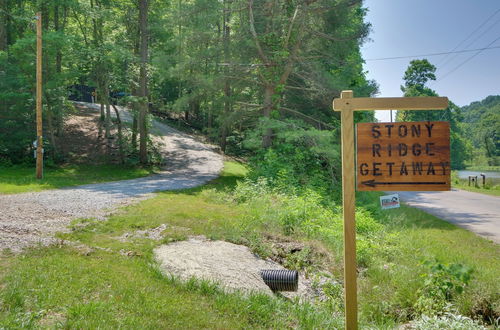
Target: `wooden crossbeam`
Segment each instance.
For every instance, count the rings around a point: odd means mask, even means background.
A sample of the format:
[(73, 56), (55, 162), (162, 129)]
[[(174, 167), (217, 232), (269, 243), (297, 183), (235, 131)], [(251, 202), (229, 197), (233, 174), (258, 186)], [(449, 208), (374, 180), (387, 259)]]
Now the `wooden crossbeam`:
[(335, 111), (350, 110), (356, 111), (361, 110), (438, 110), (448, 108), (448, 97), (384, 97), (382, 98), (338, 98), (333, 101), (333, 108)]

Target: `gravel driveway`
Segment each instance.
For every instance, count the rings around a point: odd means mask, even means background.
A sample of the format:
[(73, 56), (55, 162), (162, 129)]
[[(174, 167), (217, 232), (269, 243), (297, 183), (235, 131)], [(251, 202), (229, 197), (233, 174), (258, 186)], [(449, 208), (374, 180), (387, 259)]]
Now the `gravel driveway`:
[[(217, 177), (223, 167), (223, 157), (214, 151), (213, 147), (199, 142), (189, 136), (154, 120), (152, 129), (153, 139), (162, 144), (161, 150), (165, 158), (166, 165), (164, 170), (159, 174), (137, 179), (85, 185), (76, 187), (39, 192), (10, 195), (0, 195), (0, 250), (9, 249), (17, 253), (27, 246), (46, 245), (54, 242), (53, 234), (58, 231), (64, 231), (71, 220), (75, 218), (105, 217), (114, 209), (119, 206), (150, 197), (156, 191), (183, 189), (201, 185)], [(126, 111), (120, 108), (123, 121), (131, 118)], [(98, 105), (85, 104), (98, 110)]]

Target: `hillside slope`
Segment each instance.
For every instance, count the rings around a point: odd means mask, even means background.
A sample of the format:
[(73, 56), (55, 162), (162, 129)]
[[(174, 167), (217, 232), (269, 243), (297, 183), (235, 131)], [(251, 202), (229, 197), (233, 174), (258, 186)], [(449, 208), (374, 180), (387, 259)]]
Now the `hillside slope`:
[(500, 95), (492, 95), (481, 101), (474, 102), (467, 106), (462, 107), (462, 112), (470, 140), (475, 148), (474, 153), (474, 163), (486, 163), (481, 165), (500, 166)]

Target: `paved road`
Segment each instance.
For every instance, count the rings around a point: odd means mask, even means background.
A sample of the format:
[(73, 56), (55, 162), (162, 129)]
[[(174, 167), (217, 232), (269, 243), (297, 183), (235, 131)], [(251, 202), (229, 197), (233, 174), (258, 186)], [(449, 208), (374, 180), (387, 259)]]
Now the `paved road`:
[(478, 193), (464, 191), (462, 190), (454, 189), (451, 191), (429, 192), (398, 192), (402, 201), (406, 202), (410, 206), (416, 207), (447, 221), (471, 231), (481, 236), (500, 244), (500, 197), (491, 196)]
[[(138, 200), (151, 197), (153, 192), (189, 188), (203, 184), (218, 176), (223, 167), (223, 157), (214, 151), (212, 146), (197, 141), (190, 136), (161, 123), (153, 120), (152, 137), (160, 146), (160, 151), (165, 159), (166, 167), (158, 174), (143, 178), (128, 180), (85, 185), (76, 187), (13, 195), (0, 195), (0, 252), (4, 249), (9, 249), (15, 252), (21, 251), (23, 248), (39, 244), (44, 245), (54, 243), (53, 234), (58, 231), (64, 231), (72, 219), (79, 218), (104, 218), (119, 205), (125, 205)], [(124, 109), (120, 109), (125, 121), (131, 118)], [(100, 107), (95, 104), (85, 104), (98, 112)]]

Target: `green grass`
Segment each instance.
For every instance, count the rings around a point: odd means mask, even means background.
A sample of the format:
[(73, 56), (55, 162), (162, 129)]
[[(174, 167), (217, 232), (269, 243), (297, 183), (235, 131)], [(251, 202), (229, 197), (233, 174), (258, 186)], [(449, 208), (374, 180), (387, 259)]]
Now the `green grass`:
[(403, 205), (398, 209), (387, 210), (378, 213), (378, 219), (385, 225), (385, 242), (375, 245), (375, 255), (363, 281), (361, 281), (361, 310), (366, 318), (383, 323), (393, 320), (403, 320), (411, 316), (415, 303), (421, 294), (423, 280), (422, 276), (429, 273), (429, 269), (423, 264), (425, 261), (438, 262), (445, 265), (460, 264), (473, 269), (472, 280), (466, 287), (464, 292), (453, 299), (454, 308), (461, 314), (485, 319), (491, 322), (500, 315), (500, 283), (497, 278), (500, 271), (500, 246), (473, 233), (441, 220), (420, 210)]
[(154, 172), (154, 169), (114, 165), (72, 165), (53, 168), (46, 168), (44, 172), (44, 178), (40, 180), (35, 179), (35, 168), (27, 166), (0, 167), (0, 194), (11, 194), (27, 192), (33, 192), (70, 186), (111, 181), (131, 179), (146, 176)]
[[(237, 225), (244, 217), (246, 210), (242, 207), (226, 204), (212, 199), (214, 192), (230, 188), (246, 171), (244, 167), (230, 162), (226, 167), (222, 176), (207, 186), (179, 192), (164, 192), (135, 206), (128, 206), (123, 212), (112, 217), (107, 222), (88, 220), (75, 221), (74, 232), (60, 235), (62, 239), (82, 242), (93, 249), (73, 247), (64, 244), (59, 247), (35, 248), (20, 256), (13, 256), (6, 253), (0, 260), (0, 328), (40, 327), (85, 328), (148, 328), (153, 329), (198, 328), (236, 329), (298, 327), (342, 328), (342, 316), (335, 317), (308, 304), (296, 304), (280, 298), (273, 298), (263, 295), (245, 296), (237, 293), (229, 294), (223, 292), (210, 282), (192, 280), (185, 283), (163, 276), (153, 260), (152, 249), (160, 243), (143, 239), (123, 243), (115, 239), (124, 232), (154, 227), (162, 223), (169, 223), (163, 243), (184, 238), (189, 234), (205, 234), (210, 237), (226, 238), (239, 236), (236, 232)], [(120, 254), (120, 250), (134, 251), (132, 258)]]
[[(165, 278), (147, 257), (125, 257), (106, 252), (97, 252), (89, 256), (80, 255), (71, 248), (64, 247), (57, 249), (40, 249), (31, 251), (22, 257), (8, 263), (11, 270), (3, 279), (4, 287), (1, 294), (0, 317), (0, 327), (9, 328), (68, 328), (91, 329), (101, 328), (110, 329), (122, 328), (135, 329), (173, 329), (188, 328), (197, 329), (206, 328), (231, 329), (267, 328), (287, 323), (287, 313), (307, 313), (308, 306), (297, 307), (280, 300), (258, 295), (247, 298), (234, 294), (225, 294), (208, 282), (193, 281), (183, 284), (174, 279)], [(274, 318), (275, 313), (283, 314)]]
[(462, 180), (457, 184), (455, 183), (451, 185), (455, 188), (478, 193), (494, 196), (500, 196), (500, 186), (499, 184), (487, 186), (487, 188), (470, 186), (469, 187), (468, 182)]
[(479, 181), (478, 186), (471, 185), (470, 187), (469, 184), (468, 179), (463, 179), (459, 178), (455, 171), (452, 175), (452, 187), (472, 192), (480, 193), (493, 196), (500, 196), (500, 179), (486, 178), (486, 184), (484, 187), (482, 184), (482, 179), (479, 175), (478, 178)]
[(467, 166), (466, 170), (475, 171), (500, 171), (500, 166), (496, 166), (478, 165), (474, 166), (474, 165), (472, 166)]
[[(213, 239), (221, 239), (246, 245), (262, 256), (269, 255), (272, 244), (277, 241), (297, 241), (311, 248), (312, 254), (301, 259), (288, 260), (292, 266), (307, 269), (312, 273), (319, 269), (327, 269), (341, 280), (342, 268), (341, 230), (337, 213), (333, 213), (336, 218), (323, 223), (319, 207), (304, 210), (306, 217), (315, 217), (314, 221), (298, 224), (290, 233), (281, 221), (289, 219), (302, 209), (301, 199), (257, 191), (258, 187), (249, 187), (255, 199), (241, 200), (241, 187), (235, 190), (235, 184), (246, 174), (246, 169), (237, 163), (227, 163), (222, 176), (205, 186), (181, 191), (160, 193), (155, 197), (127, 207), (104, 222), (85, 219), (75, 221), (72, 232), (58, 235), (61, 239), (80, 243), (93, 249), (73, 247), (64, 243), (61, 247), (35, 248), (20, 256), (5, 255), (0, 260), (0, 328), (39, 327), (94, 328), (283, 328), (342, 328), (341, 294), (334, 286), (327, 294), (330, 299), (314, 306), (259, 295), (247, 297), (237, 294), (226, 294), (210, 283), (199, 281), (182, 282), (163, 276), (157, 269), (152, 252), (156, 245), (184, 239), (189, 235), (202, 234)], [(400, 209), (381, 211), (378, 207), (378, 193), (360, 193), (357, 201), (370, 211), (377, 223), (372, 223), (368, 214), (358, 212), (358, 253), (361, 258), (358, 282), (361, 327), (390, 328), (418, 317), (414, 306), (426, 284), (424, 274), (430, 272), (422, 262), (436, 260), (444, 265), (458, 263), (473, 269), (472, 279), (463, 292), (450, 301), (458, 313), (486, 319), (500, 314), (500, 285), (497, 278), (500, 271), (500, 247), (467, 231), (418, 210), (403, 205)], [(140, 239), (122, 242), (115, 238), (138, 229), (152, 228), (164, 223), (168, 224), (162, 242)], [(120, 255), (121, 250), (133, 252), (131, 257)], [(320, 226), (319, 231), (309, 231), (309, 226)]]

